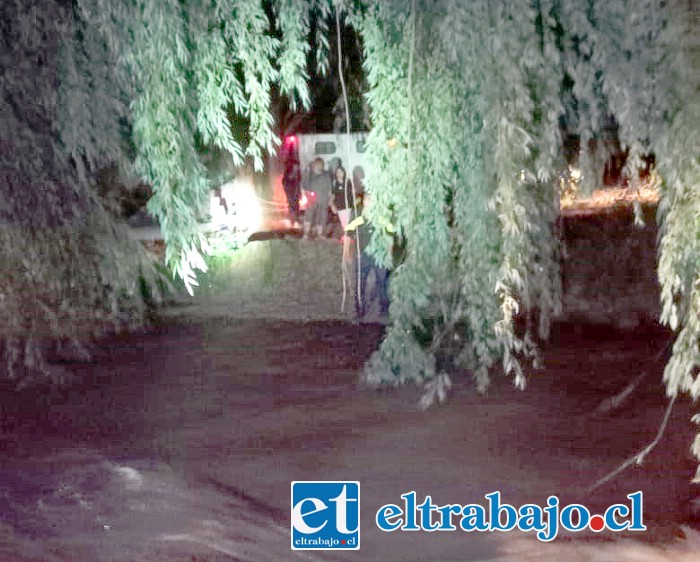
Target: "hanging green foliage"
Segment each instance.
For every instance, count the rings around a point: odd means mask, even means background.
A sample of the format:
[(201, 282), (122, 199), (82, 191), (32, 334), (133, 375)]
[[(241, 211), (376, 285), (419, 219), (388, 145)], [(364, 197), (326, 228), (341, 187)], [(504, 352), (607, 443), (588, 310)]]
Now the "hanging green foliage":
[[(524, 357), (538, 362), (535, 340), (547, 337), (550, 321), (561, 309), (557, 200), (554, 178), (563, 169), (561, 123), (579, 139), (583, 189), (590, 190), (602, 175), (606, 154), (592, 144), (612, 117), (618, 123), (621, 146), (628, 152), (626, 175), (635, 183), (645, 155), (654, 154), (664, 185), (659, 211), (660, 231), (659, 279), (662, 289), (662, 320), (679, 333), (664, 375), (669, 395), (687, 391), (695, 398), (700, 395), (699, 362), (700, 205), (698, 84), (692, 84), (678, 15), (662, 0), (620, 1), (535, 0), (531, 1), (370, 1), (356, 23), (362, 34), (373, 130), (367, 142), (370, 162), (366, 183), (373, 196), (372, 216), (390, 218), (407, 246), (406, 257), (393, 273), (391, 284), (391, 321), (386, 337), (367, 367), (367, 379), (374, 382), (426, 382), (425, 405), (444, 394), (449, 378), (436, 362), (445, 346), (458, 361), (472, 367), (479, 389), (486, 389), (490, 367), (500, 358), (519, 388), (526, 382), (520, 360)], [(373, 249), (379, 260), (389, 262), (378, 236)], [(700, 457), (700, 439), (693, 448)]]
[[(375, 195), (372, 213), (391, 217), (408, 248), (407, 257), (392, 276), (392, 323), (382, 347), (372, 360), (368, 372), (371, 380), (430, 380), (437, 376), (434, 357), (449, 342), (459, 341), (458, 359), (473, 368), (481, 390), (488, 384), (488, 372), (496, 360), (503, 359), (506, 372), (513, 372), (518, 387), (526, 382), (516, 352), (536, 357), (530, 333), (516, 334), (513, 321), (521, 306), (539, 311), (540, 335), (547, 336), (549, 317), (560, 308), (558, 248), (554, 233), (556, 203), (551, 186), (560, 146), (558, 121), (562, 111), (559, 56), (552, 27), (533, 6), (513, 12), (508, 3), (483, 2), (444, 2), (437, 11), (418, 1), (412, 14), (412, 2), (377, 3), (365, 14), (362, 25), (373, 127), (367, 143), (372, 162), (366, 184)], [(387, 259), (380, 247), (374, 246), (379, 258)], [(428, 344), (418, 340), (429, 331)]]
[(0, 93), (0, 315), (3, 377), (21, 384), (63, 376), (46, 362), (47, 351), (56, 347), (72, 349), (69, 356), (86, 356), (85, 341), (108, 326), (142, 322), (151, 297), (158, 298), (159, 278), (155, 266), (139, 243), (129, 240), (127, 232), (95, 188), (95, 171), (111, 162), (123, 159), (127, 148), (123, 135), (122, 121), (128, 114), (128, 91), (118, 86), (110, 69), (114, 62), (105, 39), (95, 27), (81, 24), (66, 3), (10, 1), (0, 5), (0, 18), (3, 22)]
[[(183, 2), (172, 0), (161, 2), (87, 0), (78, 4), (77, 25), (88, 28), (110, 49), (105, 55), (115, 62), (116, 82), (128, 93), (131, 110), (125, 118), (129, 125), (135, 150), (132, 169), (154, 189), (147, 208), (158, 218), (166, 242), (166, 262), (191, 292), (196, 283), (196, 270), (206, 269), (201, 253), (208, 251), (206, 241), (199, 228), (210, 187), (198, 150), (199, 143), (227, 151), (237, 167), (247, 158), (252, 159), (256, 169), (262, 169), (263, 155), (273, 151), (278, 142), (273, 132), (273, 120), (270, 108), (272, 85), (279, 83), (280, 91), (295, 105), (308, 106), (309, 98), (305, 67), (309, 48), (310, 11), (316, 7), (303, 0), (283, 0), (274, 3), (272, 12), (268, 11), (265, 3), (245, 0), (212, 0), (205, 2)], [(228, 117), (229, 110), (245, 119), (247, 128), (244, 134), (235, 134)], [(122, 113), (113, 113), (113, 122), (122, 117)]]

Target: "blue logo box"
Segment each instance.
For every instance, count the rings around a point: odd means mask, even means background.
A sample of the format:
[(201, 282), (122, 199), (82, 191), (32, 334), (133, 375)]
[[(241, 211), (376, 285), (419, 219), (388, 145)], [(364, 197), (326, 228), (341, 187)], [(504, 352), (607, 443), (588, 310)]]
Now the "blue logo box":
[(291, 485), (291, 550), (358, 550), (360, 546), (360, 483), (356, 481), (293, 481)]

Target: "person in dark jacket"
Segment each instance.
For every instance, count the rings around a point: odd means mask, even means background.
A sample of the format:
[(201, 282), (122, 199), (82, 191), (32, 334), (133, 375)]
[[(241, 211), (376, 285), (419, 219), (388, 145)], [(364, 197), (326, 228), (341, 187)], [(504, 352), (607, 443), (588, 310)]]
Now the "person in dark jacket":
[(299, 228), (300, 207), (301, 187), (301, 170), (299, 162), (296, 158), (291, 158), (285, 167), (284, 175), (282, 180), (285, 193), (288, 202), (289, 218), (291, 225), (295, 228)]
[[(375, 230), (375, 225), (367, 219), (364, 213), (370, 202), (370, 195), (366, 191), (363, 195), (363, 213), (347, 225), (346, 232), (354, 235), (358, 243), (360, 254), (359, 266), (360, 270), (359, 285), (356, 289), (356, 310), (358, 318), (362, 320), (366, 317), (368, 306), (367, 284), (370, 275), (373, 271), (375, 276), (376, 295), (379, 302), (380, 316), (385, 318), (388, 314), (389, 305), (388, 284), (388, 270), (379, 266), (371, 255), (366, 251)], [(380, 228), (386, 233), (390, 246), (393, 242), (393, 228), (387, 221), (380, 221)]]
[(316, 158), (312, 163), (311, 168), (311, 172), (303, 181), (302, 186), (307, 198), (308, 204), (305, 215), (304, 222), (304, 239), (308, 239), (313, 228), (317, 237), (322, 237), (324, 228), (326, 224), (332, 195), (332, 190), (331, 179), (324, 169), (325, 164), (322, 158)]
[(346, 171), (342, 166), (338, 166), (335, 171), (335, 177), (333, 181), (331, 207), (332, 212), (337, 215), (342, 227), (343, 232), (345, 232), (353, 209), (353, 195), (352, 184), (350, 180), (346, 178)]

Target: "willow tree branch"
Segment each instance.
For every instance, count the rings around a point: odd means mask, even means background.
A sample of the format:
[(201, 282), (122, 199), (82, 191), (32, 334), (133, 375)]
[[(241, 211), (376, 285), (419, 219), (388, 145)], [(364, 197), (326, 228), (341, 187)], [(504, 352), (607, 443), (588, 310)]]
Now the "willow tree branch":
[(412, 175), (412, 128), (413, 106), (413, 74), (416, 30), (416, 0), (412, 0), (411, 7), (411, 40), (409, 54), (407, 85), (408, 111), (408, 128), (407, 151), (408, 175), (410, 179)]
[[(349, 107), (349, 103), (343, 70), (342, 36), (341, 32), (340, 17), (339, 9), (336, 9), (335, 13), (338, 57), (338, 70), (344, 103), (346, 121), (347, 149), (347, 170), (352, 170), (350, 145), (351, 139), (351, 125)], [(362, 305), (361, 268), (361, 256), (359, 235), (356, 235), (357, 273), (357, 297), (360, 308)], [(341, 265), (343, 278), (343, 298), (341, 304), (341, 311), (344, 311), (345, 301), (345, 256), (343, 251), (342, 261)], [(353, 197), (353, 208), (355, 216), (357, 216), (357, 210), (355, 182), (351, 181), (351, 186)], [(348, 172), (346, 170), (346, 177), (344, 181), (347, 181)]]
[(677, 396), (673, 396), (670, 401), (666, 409), (664, 417), (654, 440), (636, 454), (625, 461), (614, 470), (602, 478), (595, 482), (592, 486), (588, 488), (588, 493), (592, 492), (615, 477), (620, 473), (634, 464), (641, 465), (646, 457), (658, 444), (664, 434), (669, 421), (671, 412)]
[[(590, 418), (605, 414), (620, 407), (640, 384), (643, 379), (649, 374), (649, 368), (640, 374), (619, 392), (603, 401), (591, 412), (582, 417), (582, 421), (586, 421)], [(662, 358), (671, 348), (671, 340), (667, 345), (660, 349), (653, 360), (653, 364), (657, 364)]]

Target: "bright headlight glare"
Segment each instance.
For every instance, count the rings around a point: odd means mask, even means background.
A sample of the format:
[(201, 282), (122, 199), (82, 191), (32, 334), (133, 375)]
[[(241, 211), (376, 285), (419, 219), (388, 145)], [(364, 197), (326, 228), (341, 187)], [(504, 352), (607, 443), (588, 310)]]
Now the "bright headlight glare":
[[(226, 202), (228, 209), (228, 214), (221, 208), (225, 218), (224, 222), (229, 228), (234, 229), (240, 232), (245, 232), (251, 234), (260, 230), (263, 225), (263, 214), (261, 206), (252, 183), (249, 178), (241, 178), (222, 186), (221, 191), (222, 197)], [(214, 220), (214, 213), (212, 217)]]

